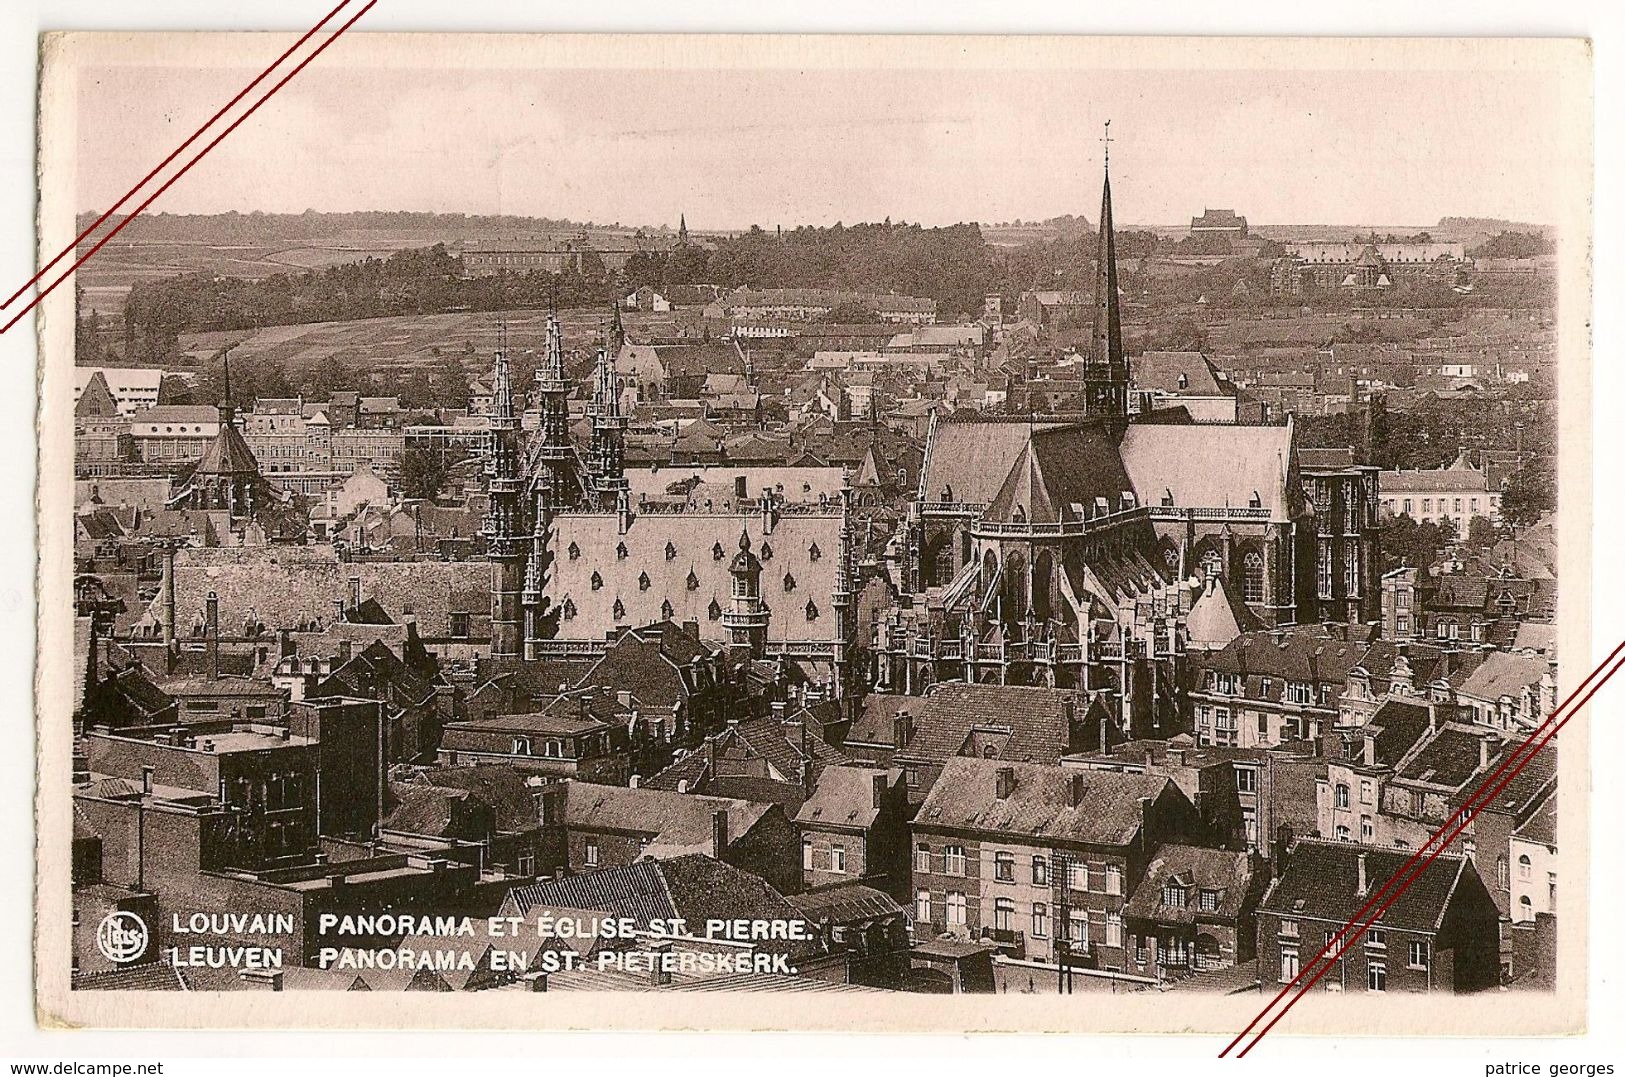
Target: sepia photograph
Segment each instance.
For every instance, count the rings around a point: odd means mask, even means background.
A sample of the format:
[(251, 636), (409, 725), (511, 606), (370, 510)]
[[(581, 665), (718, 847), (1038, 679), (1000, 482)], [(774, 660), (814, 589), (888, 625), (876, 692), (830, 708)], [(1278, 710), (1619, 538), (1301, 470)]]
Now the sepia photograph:
[(41, 300), (38, 1006), (54, 1020), (93, 1027), (572, 1027), (1240, 1032), (1258, 1010), (1297, 990), (1291, 1030), (1567, 1034), (1586, 1029), (1589, 779), (1584, 727), (1554, 724), (1590, 668), (1590, 53), (1582, 41), (367, 34), (347, 32), (143, 211), (125, 190), (293, 41), (281, 34), (54, 34), (42, 43), (40, 265), (62, 250), (72, 277)]

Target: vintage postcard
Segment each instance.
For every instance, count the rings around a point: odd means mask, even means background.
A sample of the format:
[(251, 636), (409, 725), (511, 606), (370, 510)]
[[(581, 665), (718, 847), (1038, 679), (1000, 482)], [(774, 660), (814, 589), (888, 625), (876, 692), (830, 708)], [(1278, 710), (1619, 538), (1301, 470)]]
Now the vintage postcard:
[(1237, 1032), (1283, 989), (1308, 988), (1281, 1028), (1298, 1033), (1575, 1033), (1585, 1024), (1588, 782), (1586, 716), (1542, 736), (1589, 669), (1591, 56), (1584, 41), (374, 35), (333, 25), (304, 44), (324, 50), (272, 94), (274, 74), (166, 167), (176, 181), (145, 209), (124, 193), (294, 42), (274, 34), (62, 34), (42, 42), (40, 261), (95, 252), (42, 304), (37, 971), (39, 1021), (59, 1026), (604, 1028)]

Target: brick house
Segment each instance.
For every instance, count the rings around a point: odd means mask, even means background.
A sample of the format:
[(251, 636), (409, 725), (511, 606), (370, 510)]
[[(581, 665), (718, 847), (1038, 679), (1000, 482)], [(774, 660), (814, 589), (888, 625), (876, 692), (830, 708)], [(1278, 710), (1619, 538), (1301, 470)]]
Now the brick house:
[[(1427, 865), (1364, 936), (1356, 941), (1319, 982), (1321, 990), (1332, 992), (1470, 993), (1494, 988), (1498, 981), (1498, 930), (1496, 905), (1468, 858), (1442, 855)], [(1264, 992), (1291, 982), (1354, 917), (1370, 897), (1405, 866), (1409, 853), (1334, 842), (1299, 840), (1290, 850), (1283, 873), (1267, 889), (1258, 910), (1258, 966)]]
[(1266, 874), (1258, 870), (1259, 860), (1249, 854), (1170, 843), (1158, 849), (1122, 912), (1129, 936), (1131, 971), (1161, 978), (1229, 967), (1253, 959), (1256, 942), (1255, 914)]
[(1065, 945), (1071, 957), (1101, 968), (1123, 970), (1128, 966), (1123, 908), (1159, 844), (1200, 836), (1201, 825), (1195, 807), (1169, 778), (1134, 773), (1090, 772), (1060, 767), (960, 757), (948, 759), (931, 793), (916, 813), (911, 832), (916, 931), (922, 937), (990, 938), (1008, 952), (1041, 961), (1054, 960)]
[(794, 820), (801, 836), (803, 880), (808, 888), (860, 878), (902, 902), (907, 899), (909, 886), (908, 821), (907, 795), (901, 770), (846, 766), (825, 768), (811, 796), (802, 804)]

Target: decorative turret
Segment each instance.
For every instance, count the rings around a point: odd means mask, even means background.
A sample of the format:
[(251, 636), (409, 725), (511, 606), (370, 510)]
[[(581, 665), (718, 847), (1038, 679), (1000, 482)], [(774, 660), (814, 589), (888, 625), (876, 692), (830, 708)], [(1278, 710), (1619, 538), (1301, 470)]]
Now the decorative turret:
[(506, 324), (499, 326), (499, 341), (493, 368), (493, 395), (485, 470), (488, 490), (488, 504), (481, 530), (492, 566), (492, 656), (516, 656), (520, 653), (521, 631), (521, 589), (530, 538), (525, 532), (519, 422), (514, 406), (507, 354)]
[[(590, 410), (592, 426), (589, 465), (600, 510), (614, 511), (620, 508), (627, 485), (624, 473), (624, 449), (627, 420), (621, 411), (618, 379), (614, 363), (614, 351), (602, 350), (599, 355)], [(611, 339), (616, 335), (612, 328)]]
[(760, 658), (765, 651), (766, 636), (770, 613), (761, 598), (761, 562), (752, 551), (748, 532), (742, 529), (736, 554), (728, 568), (733, 579), (731, 604), (722, 614), (722, 621), (730, 636), (730, 647), (741, 658)]

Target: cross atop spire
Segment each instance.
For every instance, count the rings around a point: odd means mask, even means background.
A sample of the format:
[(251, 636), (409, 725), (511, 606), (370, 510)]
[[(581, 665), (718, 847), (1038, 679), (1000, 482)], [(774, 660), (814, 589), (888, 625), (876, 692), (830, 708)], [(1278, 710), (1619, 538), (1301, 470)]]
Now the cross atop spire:
[(1109, 172), (1109, 148), (1112, 141), (1109, 131), (1111, 120), (1107, 119), (1104, 124), (1104, 134), (1100, 141), (1105, 146), (1104, 157), (1104, 165)]

